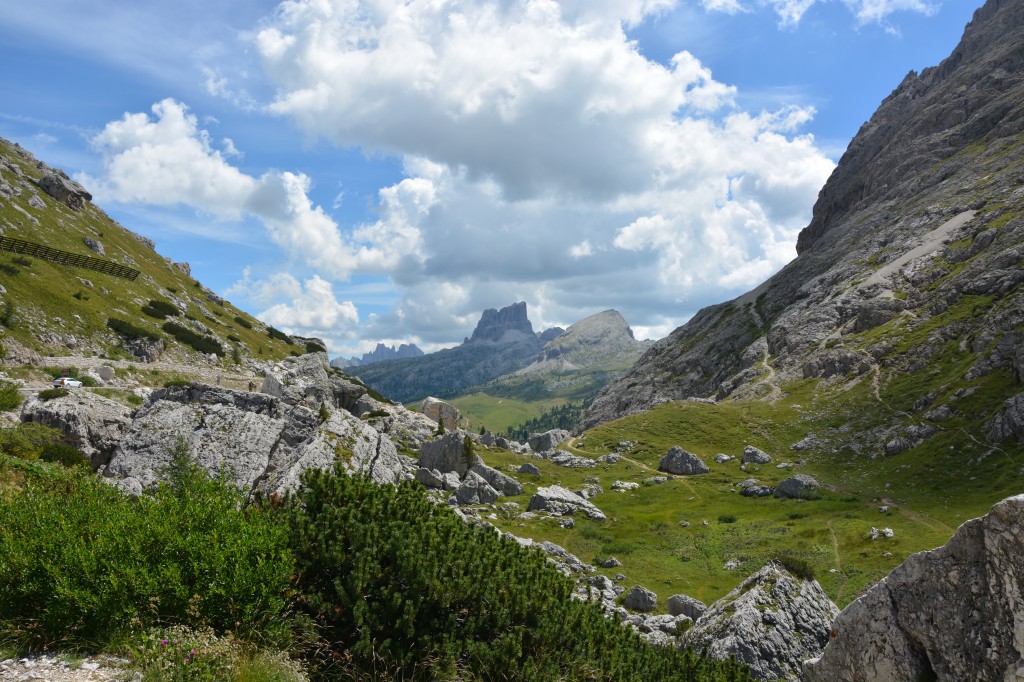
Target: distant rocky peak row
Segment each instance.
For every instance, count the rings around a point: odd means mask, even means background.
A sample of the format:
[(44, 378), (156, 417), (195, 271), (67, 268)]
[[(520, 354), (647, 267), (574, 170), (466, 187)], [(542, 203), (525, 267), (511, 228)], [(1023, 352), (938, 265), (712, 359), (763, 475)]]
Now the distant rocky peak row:
[(341, 369), (348, 367), (364, 366), (388, 360), (418, 357), (424, 355), (423, 351), (417, 347), (415, 343), (401, 344), (397, 346), (388, 346), (379, 342), (373, 351), (365, 353), (360, 357), (354, 357), (346, 358), (340, 357), (331, 361), (331, 366)]

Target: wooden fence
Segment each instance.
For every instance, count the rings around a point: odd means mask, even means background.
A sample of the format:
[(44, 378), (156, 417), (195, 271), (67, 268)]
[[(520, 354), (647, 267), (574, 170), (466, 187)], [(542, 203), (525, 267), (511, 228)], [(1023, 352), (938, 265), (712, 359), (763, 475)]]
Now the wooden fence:
[(4, 236), (0, 236), (0, 250), (29, 255), (55, 263), (90, 269), (123, 278), (134, 280), (139, 276), (140, 271), (111, 261), (60, 250), (36, 243)]

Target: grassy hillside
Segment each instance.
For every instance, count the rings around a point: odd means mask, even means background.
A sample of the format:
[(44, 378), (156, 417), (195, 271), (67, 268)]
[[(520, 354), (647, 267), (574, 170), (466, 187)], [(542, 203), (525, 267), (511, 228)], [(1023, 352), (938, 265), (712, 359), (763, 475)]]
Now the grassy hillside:
[[(662, 404), (647, 412), (603, 424), (562, 447), (592, 458), (617, 450), (623, 441), (633, 443), (620, 463), (575, 471), (545, 461), (491, 449), (482, 455), (488, 463), (504, 468), (529, 461), (541, 469), (540, 477), (519, 474), (527, 490), (517, 501), (524, 509), (536, 487), (557, 484), (577, 490), (595, 477), (605, 491), (591, 500), (609, 516), (605, 524), (578, 518), (573, 529), (564, 529), (548, 517), (523, 521), (507, 516), (494, 523), (512, 533), (559, 543), (588, 563), (614, 555), (623, 565), (603, 572), (626, 575), (623, 585), (642, 584), (658, 593), (662, 608), (670, 595), (682, 592), (706, 601), (717, 599), (774, 556), (789, 555), (808, 561), (828, 595), (842, 607), (914, 552), (942, 545), (962, 521), (985, 513), (993, 502), (1024, 490), (1024, 445), (1015, 442), (992, 447), (973, 439), (978, 423), (996, 412), (1014, 379), (1005, 369), (968, 382), (950, 383), (948, 391), (973, 390), (968, 401), (936, 434), (911, 450), (889, 457), (877, 452), (856, 452), (850, 447), (860, 432), (892, 419), (914, 421), (905, 397), (911, 382), (940, 386), (963, 369), (952, 352), (944, 372), (924, 371), (916, 375), (881, 377), (877, 398), (871, 376), (830, 382), (812, 379), (782, 386), (777, 401), (745, 400), (713, 404), (683, 401)], [(797, 471), (814, 475), (824, 486), (819, 500), (804, 501), (740, 497), (736, 484), (749, 477), (771, 486)], [(701, 456), (713, 471), (702, 476), (674, 477), (659, 485), (646, 481), (655, 476), (660, 457), (674, 444)], [(739, 459), (716, 465), (713, 457), (720, 452), (739, 458), (748, 443), (774, 456), (772, 464), (740, 468)], [(789, 446), (814, 433), (820, 446), (795, 453)], [(641, 483), (639, 490), (623, 493), (610, 490), (616, 480)], [(894, 529), (894, 538), (870, 540), (870, 527)], [(800, 460), (803, 465), (780, 469), (776, 464)], [(727, 570), (728, 561), (743, 562), (739, 568)]]
[[(163, 327), (170, 321), (198, 335), (213, 339), (219, 351), (215, 365), (232, 366), (247, 358), (262, 360), (284, 357), (293, 352), (306, 352), (306, 348), (291, 343), (285, 335), (272, 337), (266, 325), (217, 296), (186, 273), (187, 268), (162, 257), (144, 239), (121, 226), (90, 202), (77, 212), (48, 195), (34, 183), (50, 168), (38, 168), (38, 162), (22, 149), (0, 139), (0, 182), (11, 190), (0, 194), (0, 228), (5, 236), (43, 244), (64, 251), (108, 260), (142, 271), (136, 280), (131, 280), (91, 270), (63, 265), (24, 255), (0, 251), (0, 284), (4, 289), (0, 310), (4, 336), (44, 355), (82, 354), (127, 359), (126, 339), (106, 326), (111, 317), (121, 319), (165, 341), (167, 358), (203, 361), (198, 350), (174, 337)], [(105, 255), (96, 254), (85, 245), (85, 238), (102, 244)], [(161, 319), (160, 314), (172, 309), (171, 315)]]
[(542, 400), (530, 401), (507, 397), (497, 397), (481, 392), (463, 396), (448, 401), (459, 409), (461, 413), (469, 419), (468, 430), (475, 432), (482, 426), (487, 430), (498, 433), (510, 427), (540, 416), (547, 409), (565, 404), (567, 401), (563, 398), (550, 398)]

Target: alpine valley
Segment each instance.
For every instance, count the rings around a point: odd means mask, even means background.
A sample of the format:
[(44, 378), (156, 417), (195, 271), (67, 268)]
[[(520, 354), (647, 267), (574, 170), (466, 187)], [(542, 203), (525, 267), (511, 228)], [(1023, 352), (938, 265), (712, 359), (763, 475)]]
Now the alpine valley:
[[(525, 302), (483, 311), (473, 334), (457, 347), (425, 354), (412, 344), (329, 362), (323, 341), (288, 335), (242, 311), (191, 277), (189, 265), (160, 257), (153, 242), (110, 220), (83, 187), (16, 144), (0, 142), (0, 278), (4, 425), (0, 442), (0, 650), (0, 678), (24, 680), (42, 651), (107, 652), (106, 666), (165, 680), (152, 664), (167, 643), (208, 641), (232, 652), (232, 664), (190, 679), (240, 679), (239, 662), (276, 660), (279, 679), (807, 680), (811, 681), (1024, 680), (1024, 1), (986, 0), (944, 62), (904, 78), (857, 133), (818, 197), (792, 262), (752, 291), (701, 311), (661, 341), (638, 341), (623, 315), (608, 309), (562, 329), (534, 330)], [(510, 438), (506, 428), (557, 414), (579, 414), (574, 423)], [(60, 376), (78, 377), (81, 388), (52, 388)]]

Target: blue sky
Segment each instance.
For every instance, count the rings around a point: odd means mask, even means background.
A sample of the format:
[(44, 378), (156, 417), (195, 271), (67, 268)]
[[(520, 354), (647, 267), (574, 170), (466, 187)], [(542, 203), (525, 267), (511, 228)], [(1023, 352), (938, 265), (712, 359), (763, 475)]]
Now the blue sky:
[(378, 343), (415, 342), (428, 351), (457, 343), (470, 333), (482, 310), (525, 300), (536, 328), (568, 325), (600, 310), (617, 308), (643, 337), (661, 338), (705, 305), (729, 299), (756, 285), (795, 256), (795, 236), (807, 222), (816, 194), (855, 132), (908, 71), (935, 65), (952, 51), (980, 0), (300, 0), (234, 3), (38, 0), (0, 4), (0, 133), (82, 181), (110, 215), (127, 227), (155, 239), (160, 254), (191, 263), (193, 275), (241, 307), (282, 329), (326, 339), (333, 354), (358, 354)]

